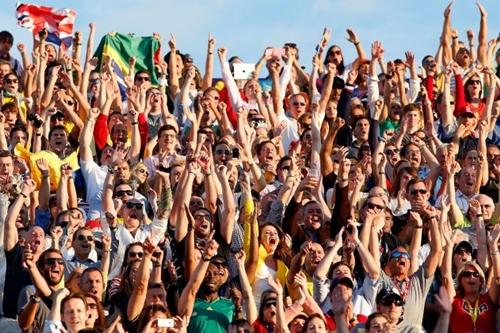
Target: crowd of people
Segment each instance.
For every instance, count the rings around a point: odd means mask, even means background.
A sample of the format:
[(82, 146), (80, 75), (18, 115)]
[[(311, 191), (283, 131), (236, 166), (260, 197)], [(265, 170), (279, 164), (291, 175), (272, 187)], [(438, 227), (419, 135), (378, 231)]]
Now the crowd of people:
[[(265, 50), (247, 79), (234, 73), (244, 62), (209, 36), (204, 71), (194, 65), (192, 57), (178, 50), (174, 35), (168, 41), (169, 51), (155, 69), (159, 85), (152, 85), (152, 72), (136, 69), (136, 58), (131, 58), (125, 78), (118, 77), (109, 58), (92, 58), (95, 28), (92, 23), (85, 48), (82, 33), (75, 33), (72, 50), (64, 52), (46, 41), (43, 31), (31, 49), (19, 43), (17, 59), (12, 32), (0, 31), (0, 250), (1, 332), (61, 333), (92, 332), (257, 332), (498, 332), (500, 328), (500, 202), (500, 38), (488, 39), (486, 10), (478, 3), (480, 18), (479, 32), (467, 31), (467, 41), (461, 41), (451, 23), (451, 4), (445, 8), (440, 44), (420, 61), (408, 50), (401, 59), (384, 59), (384, 45), (379, 40), (365, 46), (353, 29), (347, 29), (348, 40), (357, 51), (357, 58), (349, 62), (338, 45), (331, 44), (331, 30), (325, 29), (311, 61), (299, 57), (299, 47), (294, 42)], [(220, 62), (220, 80), (214, 72), (214, 61)]]

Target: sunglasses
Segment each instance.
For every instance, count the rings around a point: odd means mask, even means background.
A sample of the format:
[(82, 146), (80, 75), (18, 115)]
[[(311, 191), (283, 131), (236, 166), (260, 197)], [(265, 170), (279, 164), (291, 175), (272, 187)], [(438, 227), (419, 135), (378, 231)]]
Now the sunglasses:
[(398, 258), (403, 257), (409, 260), (411, 258), (410, 254), (406, 252), (394, 251), (389, 258), (394, 259)]
[(378, 205), (370, 202), (368, 203), (367, 204), (367, 208), (370, 209), (376, 209), (381, 210), (385, 208), (384, 206)]
[(121, 197), (125, 195), (132, 196), (133, 196), (133, 191), (131, 190), (119, 190), (121, 191), (117, 191), (115, 194), (116, 197)]
[(56, 264), (56, 263), (60, 265), (64, 265), (64, 260), (61, 258), (47, 258), (45, 261), (45, 265), (52, 266)]
[(18, 79), (6, 79), (6, 83), (9, 84), (15, 83), (16, 84), (18, 83)]
[(145, 255), (144, 254), (143, 252), (129, 252), (128, 255), (128, 257), (133, 258), (138, 257), (136, 258), (141, 258)]
[(140, 210), (143, 208), (143, 204), (142, 203), (130, 202), (126, 202), (126, 204), (125, 204), (127, 208), (131, 209), (135, 209)]
[(463, 248), (459, 248), (461, 249), (457, 249), (454, 253), (455, 254), (463, 255), (466, 254), (470, 254), (472, 253), (468, 250)]
[(400, 151), (396, 149), (387, 149), (386, 151), (385, 149), (385, 154), (388, 155), (393, 155), (398, 153)]
[(400, 299), (391, 297), (386, 297), (388, 298), (383, 298), (380, 302), (381, 305), (386, 306), (390, 306), (393, 304), (397, 306), (402, 306), (404, 305), (404, 301)]
[(477, 272), (469, 271), (465, 271), (463, 272), (462, 272), (461, 276), (467, 278), (472, 278), (470, 277), (479, 278), (480, 276), (481, 275)]
[(142, 82), (146, 82), (150, 81), (150, 78), (146, 76), (139, 76), (141, 77), (137, 77), (136, 80), (137, 81)]
[(97, 304), (95, 303), (89, 303), (87, 302), (88, 309), (89, 308), (93, 310), (96, 310), (97, 308)]
[(144, 174), (148, 174), (148, 171), (145, 169), (137, 169), (137, 172), (140, 173)]
[(470, 80), (467, 82), (471, 84), (471, 85), (475, 84), (480, 85), (481, 83), (481, 81), (479, 80)]
[(473, 113), (467, 112), (465, 114), (464, 112), (461, 116), (465, 118), (475, 118), (475, 115)]
[(269, 302), (265, 303), (264, 307), (266, 308), (266, 309), (271, 307), (272, 306), (276, 307), (276, 303), (277, 304), (274, 300), (273, 302)]
[(340, 55), (341, 53), (341, 51), (339, 50), (333, 50), (335, 51), (331, 51), (330, 54), (331, 55)]
[(223, 155), (231, 155), (231, 151), (227, 150), (216, 150), (216, 154)]
[(76, 238), (80, 241), (88, 240), (86, 241), (91, 242), (93, 242), (94, 241), (94, 237), (90, 235), (86, 236), (84, 235), (80, 235)]
[(294, 102), (293, 105), (296, 106), (306, 106), (306, 103), (304, 103)]
[(211, 216), (209, 215), (197, 214), (199, 215), (195, 215), (194, 218), (196, 220), (202, 220), (204, 219), (211, 220)]
[(422, 194), (426, 194), (427, 192), (427, 190), (425, 189), (415, 189), (409, 192), (413, 195), (416, 195), (418, 193)]

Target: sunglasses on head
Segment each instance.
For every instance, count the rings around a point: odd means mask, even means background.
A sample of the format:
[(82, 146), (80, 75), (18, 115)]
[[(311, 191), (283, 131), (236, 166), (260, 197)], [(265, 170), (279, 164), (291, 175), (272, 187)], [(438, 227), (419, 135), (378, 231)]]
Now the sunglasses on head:
[(386, 306), (390, 306), (393, 304), (397, 306), (402, 306), (404, 305), (404, 301), (400, 299), (392, 297), (386, 297), (388, 298), (383, 298), (380, 302), (381, 305)]
[(463, 272), (462, 272), (461, 276), (467, 278), (476, 277), (474, 278), (479, 278), (480, 276), (481, 275), (477, 272), (469, 271), (465, 271)]
[(135, 208), (133, 209), (141, 210), (143, 208), (143, 204), (142, 203), (132, 202), (126, 202), (126, 204), (125, 204), (127, 208), (131, 209)]
[(411, 258), (410, 254), (406, 252), (394, 251), (389, 258), (394, 259), (398, 258), (403, 257), (409, 260)]
[(45, 261), (45, 265), (52, 266), (56, 264), (56, 263), (60, 265), (64, 265), (64, 260), (61, 258), (47, 258)]
[(80, 235), (76, 238), (80, 241), (88, 240), (86, 241), (91, 242), (95, 241), (94, 240), (94, 237), (91, 235), (86, 235), (88, 236), (82, 235)]
[(427, 192), (427, 190), (425, 189), (413, 189), (415, 190), (411, 190), (410, 192), (412, 195), (416, 195), (418, 193), (422, 194), (426, 194)]
[(118, 190), (120, 191), (116, 191), (115, 196), (117, 197), (121, 197), (125, 195), (132, 196), (133, 196), (133, 191), (131, 190)]
[(146, 76), (140, 76), (136, 78), (136, 81), (142, 82), (146, 82), (150, 81), (150, 78)]
[(128, 257), (133, 258), (138, 257), (136, 258), (141, 258), (145, 255), (144, 254), (143, 252), (129, 252), (128, 255)]

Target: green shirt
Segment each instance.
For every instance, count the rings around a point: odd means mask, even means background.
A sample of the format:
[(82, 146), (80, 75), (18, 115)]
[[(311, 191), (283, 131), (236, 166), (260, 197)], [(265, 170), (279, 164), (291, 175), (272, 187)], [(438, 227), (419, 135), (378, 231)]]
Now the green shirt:
[(220, 297), (211, 302), (206, 301), (198, 298), (195, 301), (193, 311), (188, 328), (188, 333), (199, 333), (203, 332), (218, 333), (216, 332), (224, 333), (231, 322), (232, 322), (235, 308), (234, 303), (229, 299)]

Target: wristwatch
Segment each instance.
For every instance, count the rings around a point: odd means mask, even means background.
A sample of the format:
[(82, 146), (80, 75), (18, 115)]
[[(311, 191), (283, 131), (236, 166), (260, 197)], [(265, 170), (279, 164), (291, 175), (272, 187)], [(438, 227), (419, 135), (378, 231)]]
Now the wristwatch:
[(38, 304), (39, 302), (40, 304), (41, 298), (35, 295), (31, 295), (30, 298), (30, 302)]

